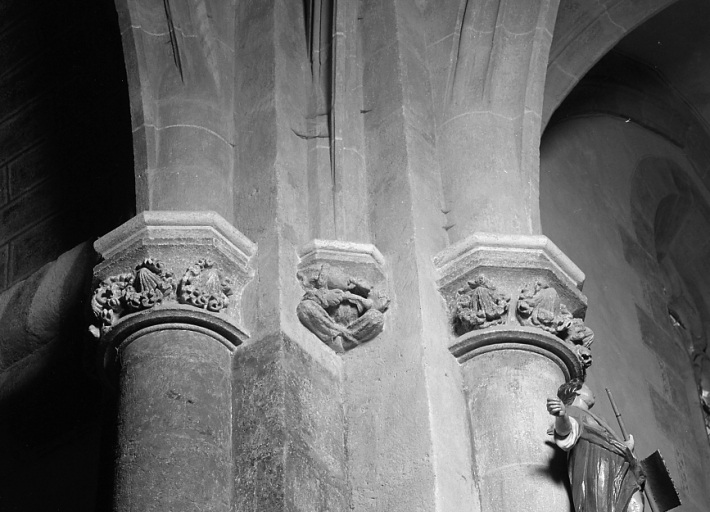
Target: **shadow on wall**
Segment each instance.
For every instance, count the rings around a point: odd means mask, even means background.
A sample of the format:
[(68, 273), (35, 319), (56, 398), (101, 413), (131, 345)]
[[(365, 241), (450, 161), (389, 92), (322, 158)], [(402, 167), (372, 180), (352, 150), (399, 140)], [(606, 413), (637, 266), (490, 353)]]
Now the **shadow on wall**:
[(0, 168), (0, 292), (82, 241), (99, 236), (133, 216), (135, 211), (131, 122), (124, 62), (116, 11), (112, 0), (82, 1), (40, 1), (7, 0), (0, 3)]
[(708, 259), (707, 244), (698, 238), (698, 234), (710, 232), (710, 213), (691, 185), (688, 178), (672, 160), (654, 157), (642, 160), (633, 175), (631, 204), (632, 218), (638, 241), (649, 254), (655, 255), (663, 282), (663, 294), (656, 316), (669, 322), (675, 341), (686, 350), (689, 358), (692, 362), (695, 380), (698, 387), (700, 405), (703, 410), (707, 432), (710, 440), (710, 354), (708, 350), (707, 327), (710, 313), (703, 291), (708, 289), (709, 284), (705, 266)]
[[(0, 338), (0, 508), (3, 512), (44, 510), (77, 511), (110, 510), (110, 498), (112, 448), (104, 439), (112, 439), (112, 399), (105, 397), (98, 382), (88, 375), (83, 365), (85, 325), (82, 307), (84, 281), (93, 264), (93, 249), (68, 251), (81, 242), (102, 235), (135, 214), (132, 137), (125, 68), (116, 11), (112, 0), (36, 0), (5, 0), (0, 3), (0, 293)], [(59, 267), (65, 268), (68, 281), (50, 279)], [(71, 259), (81, 251), (77, 269)]]

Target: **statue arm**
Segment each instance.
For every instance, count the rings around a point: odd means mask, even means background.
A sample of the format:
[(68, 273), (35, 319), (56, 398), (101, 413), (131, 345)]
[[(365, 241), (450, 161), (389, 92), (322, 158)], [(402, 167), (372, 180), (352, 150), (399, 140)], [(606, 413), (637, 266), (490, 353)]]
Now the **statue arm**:
[(565, 406), (559, 398), (551, 398), (547, 400), (547, 408), (549, 413), (556, 418), (554, 427), (555, 439), (555, 443), (563, 450), (568, 451), (573, 448), (579, 438), (581, 430), (579, 422), (567, 414)]
[(579, 439), (581, 432), (581, 425), (573, 418), (567, 417), (569, 424), (569, 430), (566, 434), (562, 434), (558, 429), (558, 425), (559, 417), (556, 421), (555, 428), (555, 437), (554, 435), (555, 444), (563, 450), (568, 451), (574, 447)]

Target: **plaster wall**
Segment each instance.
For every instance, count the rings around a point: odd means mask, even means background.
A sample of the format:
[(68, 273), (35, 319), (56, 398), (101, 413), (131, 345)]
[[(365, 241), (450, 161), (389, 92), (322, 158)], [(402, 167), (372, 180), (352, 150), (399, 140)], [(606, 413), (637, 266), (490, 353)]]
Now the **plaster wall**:
[[(684, 511), (705, 511), (710, 498), (710, 482), (707, 475), (710, 447), (706, 435), (690, 358), (670, 320), (663, 272), (657, 260), (653, 245), (653, 219), (639, 219), (638, 214), (644, 202), (652, 206), (648, 209), (654, 213), (665, 186), (669, 195), (674, 191), (670, 171), (691, 177), (695, 171), (683, 150), (659, 135), (623, 119), (600, 116), (573, 118), (550, 127), (544, 136), (541, 148), (541, 215), (543, 232), (586, 272), (585, 292), (590, 305), (585, 322), (595, 331), (594, 360), (587, 381), (598, 397), (595, 412), (610, 420), (615, 418), (603, 388), (610, 388), (623, 415), (627, 429), (635, 437), (637, 455), (644, 457), (658, 448), (666, 460), (680, 492)], [(659, 173), (649, 169), (649, 162), (664, 162)], [(665, 180), (655, 184), (664, 170)]]

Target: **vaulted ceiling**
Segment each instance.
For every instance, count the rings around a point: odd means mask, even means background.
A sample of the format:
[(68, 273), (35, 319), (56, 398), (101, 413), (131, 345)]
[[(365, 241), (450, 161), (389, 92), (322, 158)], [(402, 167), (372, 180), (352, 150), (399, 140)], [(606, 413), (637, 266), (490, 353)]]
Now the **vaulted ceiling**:
[(710, 127), (710, 31), (707, 26), (710, 19), (710, 3), (706, 0), (680, 0), (636, 28), (617, 45), (616, 50), (650, 67), (665, 79), (680, 95), (703, 121), (706, 128)]

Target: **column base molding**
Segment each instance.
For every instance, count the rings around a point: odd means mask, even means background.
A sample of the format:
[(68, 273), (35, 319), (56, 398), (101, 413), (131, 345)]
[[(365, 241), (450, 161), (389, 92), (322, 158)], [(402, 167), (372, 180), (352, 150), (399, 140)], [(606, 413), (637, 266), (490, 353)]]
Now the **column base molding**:
[(248, 334), (232, 323), (220, 316), (186, 306), (180, 305), (160, 306), (131, 315), (120, 321), (101, 339), (97, 356), (97, 362), (102, 371), (104, 382), (110, 387), (114, 387), (118, 375), (120, 355), (131, 343), (141, 337), (157, 331), (179, 330), (196, 332), (206, 335), (225, 347), (230, 353), (234, 353), (237, 347), (249, 338)]
[(461, 364), (479, 355), (500, 350), (518, 350), (536, 353), (544, 356), (554, 361), (560, 368), (566, 380), (573, 378), (584, 378), (585, 370), (577, 355), (569, 346), (553, 335), (535, 328), (521, 326), (517, 327), (497, 326), (485, 330), (472, 331), (456, 339), (456, 343), (449, 348), (451, 352)]

